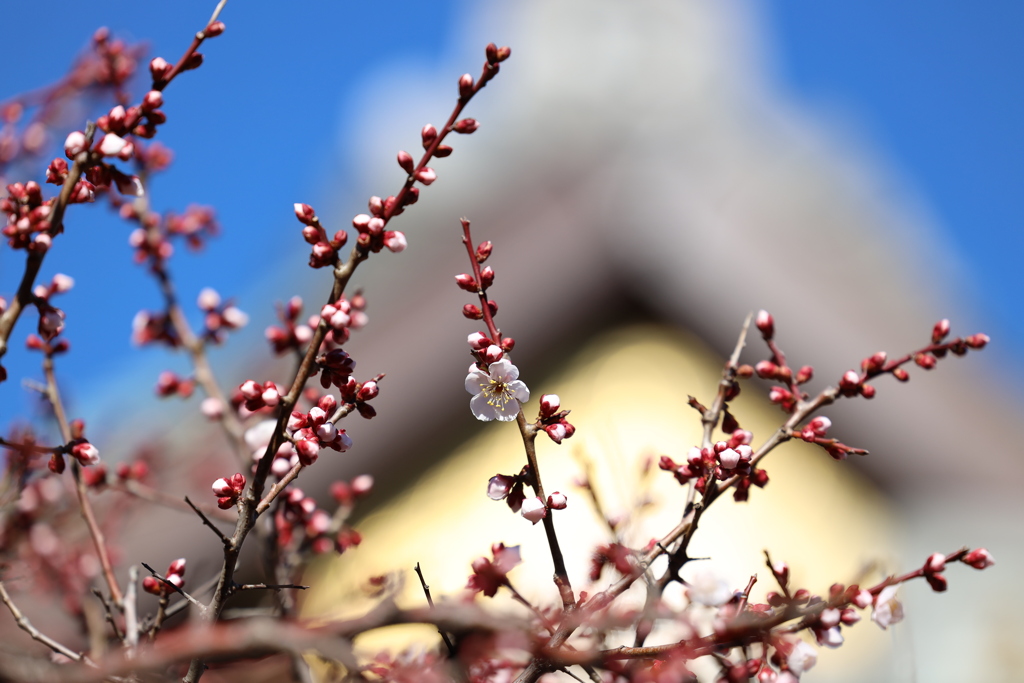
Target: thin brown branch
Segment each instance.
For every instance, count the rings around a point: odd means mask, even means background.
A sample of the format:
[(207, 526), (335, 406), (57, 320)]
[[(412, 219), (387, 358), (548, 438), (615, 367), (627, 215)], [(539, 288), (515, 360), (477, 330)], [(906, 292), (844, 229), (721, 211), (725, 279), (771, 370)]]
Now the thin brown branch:
[[(123, 596), (116, 579), (107, 549), (104, 535), (96, 518), (88, 496), (87, 486), (81, 474), (81, 467), (76, 459), (71, 458), (71, 468), (81, 513), (85, 521), (101, 564), (103, 574), (114, 604), (121, 608), (123, 604)], [(61, 399), (55, 375), (52, 357), (48, 355), (44, 357), (43, 366), (47, 390), (46, 394), (52, 408), (65, 444), (72, 442), (72, 434)]]
[[(415, 566), (415, 570), (417, 574), (423, 591), (429, 606), (433, 610), (434, 604), (430, 591), (429, 586), (426, 582), (419, 561)], [(447, 648), (450, 655), (454, 656), (456, 651), (454, 646), (447, 634), (439, 627), (438, 632)]]
[(221, 541), (224, 546), (226, 547), (230, 546), (231, 541), (198, 507), (186, 496), (184, 499), (185, 503), (199, 516), (203, 524), (211, 528)]
[(0, 580), (0, 598), (11, 613), (18, 627), (27, 633), (35, 640), (48, 647), (52, 650), (76, 662), (83, 662), (91, 666), (96, 666), (93, 662), (83, 655), (69, 648), (39, 631), (24, 615), (12, 600), (2, 580)]

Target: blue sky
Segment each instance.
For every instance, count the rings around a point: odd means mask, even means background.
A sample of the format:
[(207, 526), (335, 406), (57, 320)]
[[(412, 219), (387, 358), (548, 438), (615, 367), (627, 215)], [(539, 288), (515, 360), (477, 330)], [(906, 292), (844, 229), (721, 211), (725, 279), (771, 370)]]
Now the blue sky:
[[(215, 205), (225, 233), (197, 257), (182, 253), (173, 264), (184, 301), (189, 302), (207, 284), (238, 301), (253, 317), (252, 335), (258, 335), (272, 314), (256, 291), (273, 275), (283, 252), (304, 261), (302, 245), (289, 206), (295, 201), (326, 202), (332, 187), (353, 175), (346, 156), (345, 113), (355, 111), (368, 74), (395, 63), (427, 69), (442, 58), (459, 24), (460, 2), (294, 3), (249, 2), (229, 2), (223, 16), (228, 32), (204, 46), (208, 62), (169, 87), (165, 109), (169, 119), (159, 138), (177, 153), (173, 167), (151, 187), (155, 209), (184, 209), (189, 202)], [(1005, 349), (1024, 349), (1017, 261), (1024, 243), (1020, 228), (1024, 217), (1024, 46), (1018, 31), (1024, 24), (1024, 3), (930, 1), (830, 3), (811, 0), (766, 0), (758, 5), (783, 88), (809, 109), (840, 114), (876, 147), (917, 194), (963, 261), (978, 297), (979, 317)], [(47, 260), (43, 275), (68, 272), (79, 284), (57, 304), (67, 310), (72, 353), (60, 362), (72, 395), (84, 398), (111, 373), (124, 372), (142, 356), (153, 379), (163, 366), (184, 370), (184, 362), (159, 350), (134, 351), (129, 343), (130, 319), (136, 310), (160, 305), (153, 282), (131, 262), (127, 226), (99, 207), (72, 207), (68, 230)], [(148, 42), (150, 54), (175, 59), (211, 13), (212, 1), (185, 0), (169, 5), (111, 0), (96, 4), (62, 2), (50, 6), (51, 18), (41, 23), (33, 3), (9, 3), (5, 10), (6, 25), (22, 27), (5, 35), (5, 61), (0, 100), (58, 78), (98, 25), (108, 25), (116, 35)], [(23, 319), (5, 361), (13, 380), (0, 387), (0, 424), (25, 409), (19, 378), (38, 375), (38, 357), (20, 349), (24, 334), (35, 324)], [(24, 255), (0, 248), (0, 294), (11, 295)]]

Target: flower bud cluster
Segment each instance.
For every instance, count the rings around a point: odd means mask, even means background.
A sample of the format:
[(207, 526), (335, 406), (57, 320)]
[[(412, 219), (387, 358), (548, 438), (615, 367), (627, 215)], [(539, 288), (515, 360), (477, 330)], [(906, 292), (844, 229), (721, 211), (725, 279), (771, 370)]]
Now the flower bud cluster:
[(268, 326), (265, 331), (265, 337), (271, 344), (275, 353), (280, 355), (289, 351), (297, 351), (301, 352), (312, 339), (314, 334), (312, 326), (299, 322), (303, 302), (299, 296), (294, 296), (284, 305), (278, 305), (278, 317), (282, 324)]
[(330, 493), (339, 506), (350, 508), (354, 506), (355, 502), (359, 499), (369, 495), (373, 491), (374, 481), (372, 476), (368, 474), (364, 474), (356, 477), (350, 481), (338, 480), (331, 484)]
[(333, 236), (329, 238), (313, 208), (309, 204), (294, 203), (294, 211), (297, 219), (305, 226), (302, 231), (303, 239), (312, 246), (309, 262), (311, 268), (320, 268), (337, 265), (338, 257), (338, 252), (347, 242), (348, 236), (346, 232), (342, 230), (336, 232)]
[(167, 370), (160, 373), (155, 389), (156, 395), (162, 398), (177, 395), (184, 399), (190, 398), (195, 388), (195, 380), (191, 378), (182, 378), (172, 371)]
[(217, 504), (219, 508), (227, 510), (236, 505), (240, 496), (244, 490), (246, 483), (246, 477), (240, 473), (236, 473), (230, 477), (224, 478), (219, 478), (213, 482), (212, 487), (213, 494), (218, 498)]
[(141, 346), (157, 342), (165, 343), (172, 348), (178, 347), (181, 342), (179, 337), (167, 315), (161, 312), (143, 310), (137, 313), (132, 322), (132, 343)]
[(123, 462), (118, 464), (115, 470), (116, 477), (122, 482), (129, 481), (143, 481), (149, 476), (150, 468), (146, 461), (142, 460), (137, 460), (131, 463)]
[(563, 439), (569, 438), (575, 433), (575, 427), (565, 419), (570, 411), (561, 409), (559, 396), (555, 394), (543, 394), (540, 399), (540, 411), (537, 423), (556, 444), (560, 444)]
[(864, 455), (868, 454), (867, 450), (846, 445), (835, 439), (826, 438), (827, 431), (831, 428), (832, 424), (831, 420), (823, 415), (814, 418), (806, 425), (794, 434), (808, 443), (814, 443), (824, 448), (829, 455), (837, 460), (845, 460), (849, 454)]
[(352, 445), (352, 441), (344, 429), (338, 429), (333, 421), (338, 402), (332, 395), (324, 395), (308, 413), (293, 410), (287, 425), (287, 430), (291, 434), (298, 459), (304, 466), (308, 466), (317, 460), (320, 449), (329, 448), (339, 452), (346, 452)]
[[(366, 304), (366, 298), (359, 291), (348, 300), (343, 296), (338, 300), (322, 307), (319, 318), (325, 320), (330, 329), (330, 340), (335, 344), (341, 345), (347, 342), (350, 336), (350, 330), (363, 328), (368, 322), (368, 318), (364, 311)], [(320, 321), (311, 319), (309, 324), (314, 327)]]
[(737, 429), (731, 435), (728, 441), (719, 441), (709, 448), (691, 447), (686, 464), (677, 463), (667, 456), (660, 456), (659, 469), (671, 472), (680, 484), (685, 484), (693, 478), (695, 489), (704, 495), (710, 479), (723, 480), (733, 477), (737, 477), (733, 494), (735, 500), (744, 501), (748, 499), (750, 486), (764, 487), (768, 481), (768, 474), (762, 469), (755, 469), (751, 463), (753, 454), (751, 446), (752, 435), (749, 431)]
[(323, 554), (334, 550), (339, 553), (359, 545), (362, 539), (358, 531), (346, 525), (344, 521), (350, 512), (351, 508), (340, 508), (333, 518), (328, 512), (319, 508), (313, 498), (305, 496), (301, 489), (291, 488), (283, 496), (283, 502), (274, 517), (278, 543), (282, 548), (305, 549), (317, 554)]
[(0, 200), (0, 209), (6, 216), (6, 223), (1, 232), (8, 240), (8, 245), (13, 249), (24, 249), (36, 252), (44, 252), (52, 245), (52, 238), (48, 232), (52, 226), (49, 220), (52, 200), (44, 202), (40, 185), (33, 180), (26, 183), (14, 183), (6, 186), (7, 195)]
[(280, 403), (281, 395), (287, 391), (284, 387), (280, 387), (270, 380), (260, 384), (253, 380), (248, 380), (238, 387), (238, 393), (246, 410), (254, 412), (263, 408), (273, 408)]
[(143, 591), (165, 598), (174, 590), (167, 584), (171, 584), (178, 588), (182, 588), (184, 584), (184, 577), (186, 566), (186, 559), (180, 558), (170, 564), (163, 581), (153, 576), (145, 577), (142, 582)]
[(214, 289), (207, 287), (200, 292), (197, 302), (198, 307), (205, 312), (204, 321), (204, 338), (216, 344), (220, 344), (225, 340), (227, 331), (237, 330), (245, 326), (249, 319), (248, 315), (235, 306), (230, 301), (222, 303), (220, 295)]

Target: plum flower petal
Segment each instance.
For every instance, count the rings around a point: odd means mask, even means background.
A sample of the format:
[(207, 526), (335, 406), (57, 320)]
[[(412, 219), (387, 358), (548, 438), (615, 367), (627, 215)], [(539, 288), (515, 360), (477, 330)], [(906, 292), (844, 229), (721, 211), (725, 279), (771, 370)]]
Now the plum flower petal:
[(898, 585), (891, 585), (884, 588), (876, 598), (871, 618), (884, 630), (891, 624), (895, 624), (902, 620), (904, 615), (901, 603), (894, 598), (898, 589)]
[(472, 366), (465, 380), (465, 387), (468, 393), (474, 394), (470, 404), (471, 411), (478, 420), (485, 421), (497, 420), (508, 421), (515, 420), (520, 410), (520, 403), (528, 402), (530, 395), (528, 387), (518, 379), (519, 371), (508, 359), (502, 359), (490, 364), (487, 371)]

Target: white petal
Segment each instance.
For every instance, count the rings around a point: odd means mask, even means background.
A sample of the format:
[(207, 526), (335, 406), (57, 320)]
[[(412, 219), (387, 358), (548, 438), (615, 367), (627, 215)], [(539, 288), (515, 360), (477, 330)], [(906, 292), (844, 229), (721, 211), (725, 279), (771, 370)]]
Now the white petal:
[(518, 401), (525, 403), (529, 401), (530, 395), (530, 391), (523, 381), (516, 380), (508, 383), (508, 388)]
[(490, 385), (491, 379), (486, 373), (474, 368), (467, 376), (465, 380), (465, 387), (468, 392), (475, 395), (481, 393), (482, 389)]
[(478, 420), (485, 421), (489, 421), (494, 420), (497, 416), (494, 407), (488, 403), (488, 398), (484, 393), (479, 393), (471, 399), (470, 405), (472, 413)]
[(520, 410), (519, 402), (515, 400), (509, 400), (504, 403), (497, 406), (492, 406), (492, 409), (496, 417), (499, 421), (511, 421), (515, 420)]
[(509, 359), (505, 358), (490, 364), (489, 369), (490, 373), (490, 377), (496, 380), (504, 382), (510, 382), (517, 379), (519, 375), (518, 368), (512, 364)]

